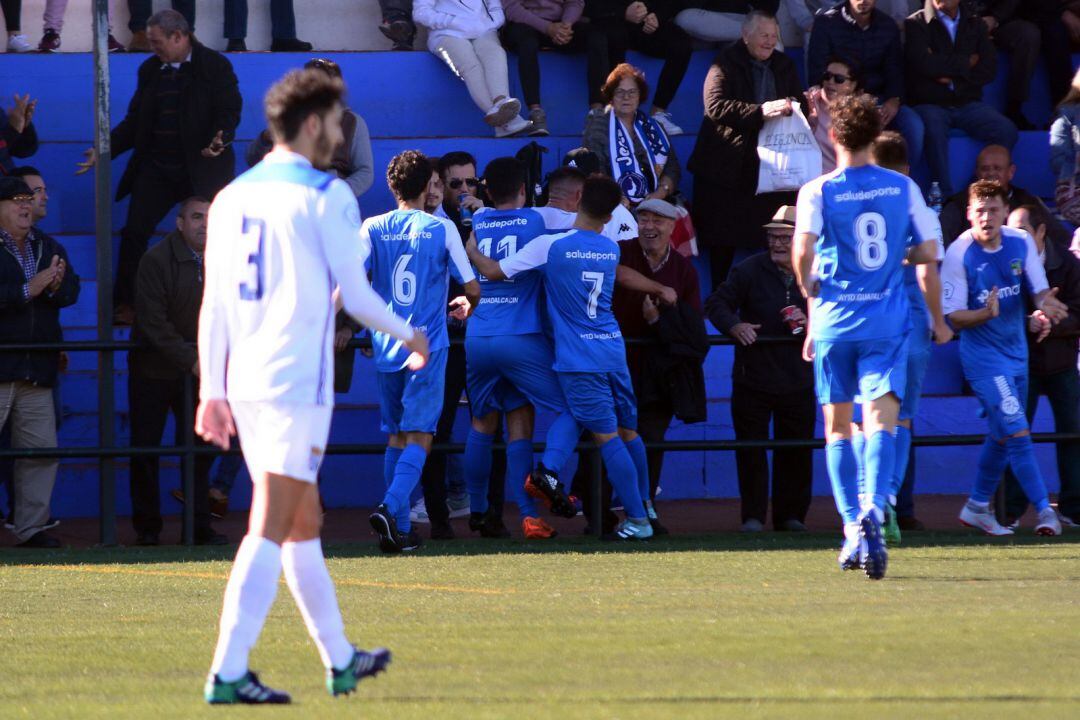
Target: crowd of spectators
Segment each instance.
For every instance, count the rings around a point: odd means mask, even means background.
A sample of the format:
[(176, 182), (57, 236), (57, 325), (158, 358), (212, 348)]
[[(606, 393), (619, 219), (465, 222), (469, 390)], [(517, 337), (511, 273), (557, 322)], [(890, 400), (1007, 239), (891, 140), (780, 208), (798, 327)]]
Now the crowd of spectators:
[[(577, 0), (417, 0), (416, 4), (386, 0), (382, 30), (402, 50), (411, 45), (417, 24), (428, 28), (428, 48), (456, 73), (498, 137), (548, 134), (540, 93), (539, 49), (586, 53), (589, 107), (584, 114), (583, 145), (548, 176), (544, 202), (573, 220), (585, 176), (596, 171), (616, 179), (625, 199), (604, 233), (621, 244), (621, 263), (677, 292), (678, 302), (659, 304), (651, 296), (619, 289), (613, 307), (625, 336), (658, 339), (658, 344), (627, 348), (644, 440), (661, 441), (674, 418), (693, 423), (704, 419), (704, 317), (736, 342), (731, 409), (736, 439), (778, 439), (813, 437), (815, 414), (812, 371), (795, 344), (759, 343), (758, 337), (804, 333), (807, 306), (793, 284), (790, 253), (795, 192), (757, 193), (759, 133), (767, 121), (802, 111), (822, 151), (824, 172), (836, 167), (829, 139), (830, 109), (840, 97), (863, 92), (877, 99), (883, 122), (903, 135), (914, 163), (922, 156), (946, 198), (940, 217), (946, 245), (967, 229), (967, 191), (949, 185), (947, 138), (954, 126), (983, 144), (971, 176), (1001, 183), (1009, 197), (1010, 223), (1031, 233), (1071, 315), (1043, 342), (1033, 334), (1031, 400), (1048, 395), (1059, 432), (1080, 430), (1075, 328), (1080, 327), (1080, 268), (1067, 249), (1080, 218), (1080, 75), (1070, 80), (1069, 42), (1080, 40), (1080, 9), (1070, 2), (968, 2), (933, 0), (914, 10), (899, 0), (849, 0), (833, 6), (808, 0), (614, 4)], [(131, 0), (132, 30), (153, 54), (141, 66), (126, 116), (111, 132), (112, 155), (133, 152), (117, 191), (117, 201), (130, 195), (114, 289), (117, 324), (134, 324), (129, 380), (133, 446), (157, 446), (170, 411), (184, 427), (198, 379), (194, 351), (208, 203), (234, 176), (233, 142), (244, 98), (229, 59), (195, 39), (193, 0), (150, 16), (146, 0)], [(77, 299), (79, 281), (63, 247), (37, 228), (48, 198), (41, 172), (14, 164), (37, 151), (36, 100), (16, 95), (10, 111), (0, 114), (1, 336), (6, 343), (61, 340), (59, 310)], [(55, 446), (59, 352), (0, 353), (0, 426), (8, 416), (13, 447)], [(1011, 150), (1019, 131), (1033, 128), (1021, 109), (1038, 56), (1046, 63), (1055, 111), (1049, 138), (1056, 215), (1042, 199), (1015, 184)], [(449, 218), (467, 238), (473, 212), (488, 205), (475, 157), (461, 150), (434, 161), (424, 203), (429, 212)], [(667, 111), (686, 72), (691, 38), (722, 44), (704, 82), (704, 116), (685, 168), (694, 177), (691, 199), (679, 193), (684, 171), (670, 138), (683, 132)], [(33, 459), (14, 463), (11, 526), (22, 544), (54, 547), (48, 503), (57, 462)], [(804, 530), (811, 483), (811, 451), (791, 450), (773, 453), (771, 522), (776, 530)], [(453, 458), (436, 452), (426, 464), (417, 515), (431, 523), (432, 537), (453, 538), (449, 518), (468, 503)], [(373, 185), (375, 172), (367, 125), (348, 108), (332, 169), (359, 197)], [(239, 463), (226, 457), (211, 484), (209, 455), (195, 466), (196, 542), (224, 542), (209, 520), (223, 514)], [(765, 450), (736, 452), (744, 531), (760, 531), (769, 519), (770, 480)], [(161, 529), (156, 458), (132, 458), (133, 523), (140, 543), (157, 544)], [(449, 441), (465, 384), (465, 351), (454, 344), (447, 365), (446, 395), (434, 442)], [(693, 263), (672, 249), (672, 236), (689, 209), (708, 262), (709, 283), (699, 283)], [(1063, 514), (1080, 515), (1080, 480), (1075, 445), (1058, 447)], [(354, 354), (347, 344), (363, 330), (342, 314), (336, 326), (336, 389), (349, 389)], [(997, 49), (1011, 55), (1008, 95), (1001, 111), (982, 100), (983, 87), (997, 74)], [(485, 536), (502, 537), (503, 482), (490, 482), (490, 517), (469, 525)], [(628, 47), (665, 59), (654, 95), (642, 71), (623, 62)], [(247, 2), (226, 2), (230, 50), (242, 50)], [(805, 34), (808, 90), (780, 40), (786, 33)], [(275, 38), (296, 42), (291, 1), (273, 2)], [(523, 99), (510, 97), (504, 45), (518, 54)], [(157, 224), (179, 204), (176, 230), (146, 251)], [(46, 29), (59, 39), (65, 1), (48, 2)], [(265, 131), (247, 146), (247, 164), (258, 163), (272, 143)], [(3, 2), (11, 51), (18, 33), (16, 3)], [(651, 500), (658, 488), (663, 453), (651, 452)], [(317, 57), (305, 65), (341, 78), (335, 62)], [(1026, 506), (1011, 480), (1009, 514), (1017, 518)], [(462, 321), (449, 317), (450, 335), (464, 335)], [(584, 496), (588, 467), (584, 464), (575, 487)], [(93, 168), (97, 155), (89, 149), (79, 171)], [(495, 460), (492, 479), (505, 474), (505, 458)], [(449, 287), (448, 303), (462, 293)]]

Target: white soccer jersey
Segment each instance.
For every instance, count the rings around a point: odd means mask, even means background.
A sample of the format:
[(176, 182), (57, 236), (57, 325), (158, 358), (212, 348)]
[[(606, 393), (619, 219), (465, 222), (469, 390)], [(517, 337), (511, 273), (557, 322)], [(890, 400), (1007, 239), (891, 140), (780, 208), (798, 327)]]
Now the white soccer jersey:
[(413, 329), (390, 311), (367, 282), (359, 241), (360, 217), (355, 198), (346, 183), (316, 169), (301, 155), (277, 149), (220, 192), (210, 208), (206, 257), (206, 282), (199, 329), (199, 346), (202, 400), (273, 401), (333, 405), (333, 360), (334, 310), (331, 298), (335, 285), (340, 285), (344, 309), (368, 327), (411, 341)]
[[(638, 238), (638, 226), (634, 215), (620, 203), (612, 212), (612, 218), (604, 227), (601, 234), (617, 242), (623, 240), (634, 239)], [(570, 212), (549, 206), (531, 208), (539, 213), (544, 219), (547, 230), (554, 232), (561, 232), (571, 230), (576, 219), (576, 213)]]

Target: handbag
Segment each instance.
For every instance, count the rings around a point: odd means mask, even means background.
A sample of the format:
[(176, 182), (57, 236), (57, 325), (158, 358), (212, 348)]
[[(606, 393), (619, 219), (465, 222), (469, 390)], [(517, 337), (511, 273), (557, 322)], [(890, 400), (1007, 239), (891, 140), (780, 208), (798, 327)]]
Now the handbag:
[(757, 149), (760, 165), (757, 189), (757, 194), (797, 190), (807, 182), (822, 174), (822, 154), (812, 130), (799, 105), (793, 102), (791, 115), (767, 119), (759, 133)]

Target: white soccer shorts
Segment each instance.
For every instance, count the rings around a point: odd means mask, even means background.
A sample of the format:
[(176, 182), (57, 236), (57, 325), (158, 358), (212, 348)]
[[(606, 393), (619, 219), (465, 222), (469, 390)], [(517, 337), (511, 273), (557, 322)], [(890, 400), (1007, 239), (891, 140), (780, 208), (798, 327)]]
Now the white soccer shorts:
[(244, 456), (253, 480), (261, 478), (264, 473), (278, 474), (314, 484), (325, 453), (332, 415), (332, 407), (310, 404), (279, 402), (253, 402), (231, 401), (230, 406)]

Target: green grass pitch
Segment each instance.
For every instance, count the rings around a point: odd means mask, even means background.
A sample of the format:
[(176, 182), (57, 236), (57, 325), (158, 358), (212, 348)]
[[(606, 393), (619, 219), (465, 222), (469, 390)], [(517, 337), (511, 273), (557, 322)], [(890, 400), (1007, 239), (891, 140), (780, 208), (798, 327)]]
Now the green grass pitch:
[(954, 533), (914, 535), (892, 552), (888, 579), (879, 583), (836, 569), (835, 537), (679, 537), (625, 550), (574, 537), (542, 545), (474, 540), (428, 545), (417, 557), (379, 557), (369, 544), (330, 546), (330, 564), (351, 640), (363, 647), (387, 645), (395, 654), (388, 673), (362, 683), (356, 695), (335, 700), (326, 695), (320, 663), (284, 582), (251, 663), (266, 683), (292, 692), (295, 704), (287, 708), (209, 708), (202, 703), (201, 688), (213, 649), (226, 574), (233, 550), (142, 549), (66, 551), (58, 554), (0, 551), (0, 718), (123, 720), (214, 717), (450, 719), (763, 718), (1080, 718), (1080, 561), (1073, 535), (1049, 543), (1030, 536), (1000, 542)]

